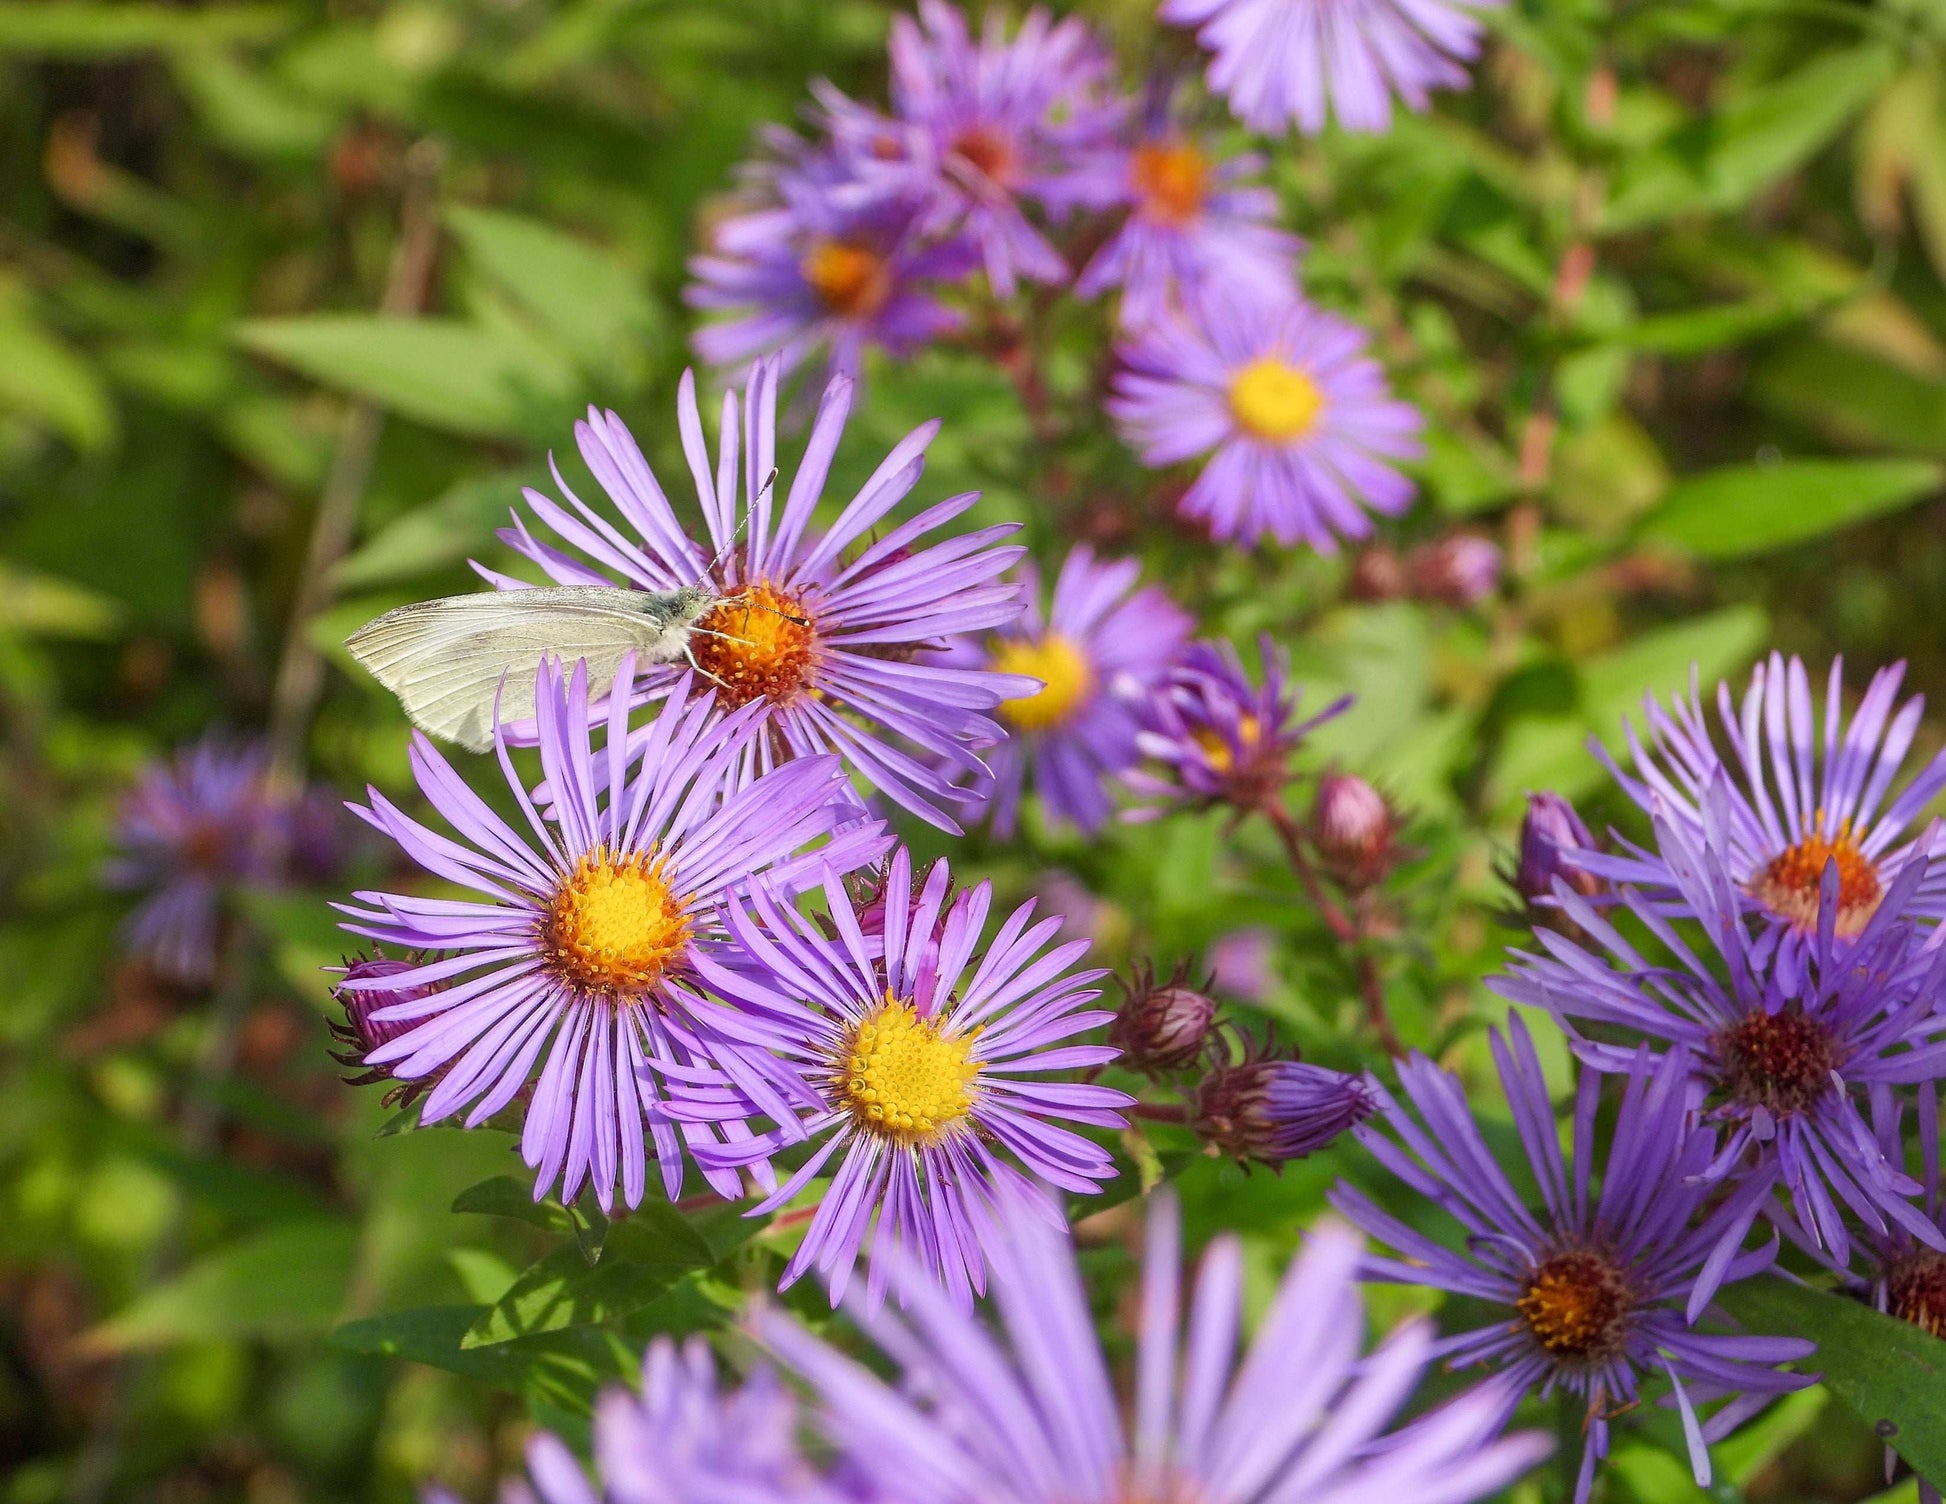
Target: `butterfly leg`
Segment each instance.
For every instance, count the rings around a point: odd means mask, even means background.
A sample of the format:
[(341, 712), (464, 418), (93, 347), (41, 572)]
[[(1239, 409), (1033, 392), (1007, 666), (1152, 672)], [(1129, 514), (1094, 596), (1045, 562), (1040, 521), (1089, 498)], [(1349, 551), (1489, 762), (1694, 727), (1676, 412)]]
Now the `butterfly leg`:
[(691, 647), (685, 642), (682, 651), (682, 655), (692, 669), (727, 691), (732, 690), (732, 686), (716, 674), (702, 666), (695, 657)]

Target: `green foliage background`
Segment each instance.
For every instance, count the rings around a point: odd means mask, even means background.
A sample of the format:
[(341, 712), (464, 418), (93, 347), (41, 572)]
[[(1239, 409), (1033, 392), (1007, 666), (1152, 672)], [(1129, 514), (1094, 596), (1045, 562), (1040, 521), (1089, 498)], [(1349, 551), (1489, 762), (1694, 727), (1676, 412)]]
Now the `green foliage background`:
[[(0, 1501), (72, 1498), (87, 1466), (107, 1465), (100, 1498), (398, 1501), (429, 1475), (482, 1498), (533, 1419), (579, 1434), (594, 1386), (628, 1372), (649, 1333), (719, 1325), (774, 1276), (786, 1235), (652, 1205), (619, 1224), (528, 1199), (503, 1133), (392, 1132), (373, 1094), (343, 1089), (323, 1051), (336, 937), (321, 893), (262, 896), (236, 1070), (199, 1076), (211, 1006), (160, 990), (115, 952), (119, 905), (97, 883), (115, 798), (141, 761), (205, 727), (262, 724), (319, 497), (357, 403), (383, 418), (351, 548), (308, 630), (340, 669), (344, 631), (389, 605), (468, 586), (465, 558), (499, 559), (491, 533), (590, 400), (622, 411), (653, 460), (680, 475), (671, 412), (687, 331), (682, 263), (760, 123), (794, 119), (814, 75), (878, 95), (889, 7), (865, 0), (297, 0), (215, 5), (8, 0), (0, 32)], [(1387, 536), (1401, 546), (1464, 525), (1497, 537), (1510, 560), (1507, 589), (1483, 610), (1346, 602), (1344, 560), (1211, 549), (1157, 521), (1156, 488), (1087, 406), (1091, 314), (1046, 331), (1051, 420), (1032, 427), (1003, 376), (964, 352), (872, 371), (833, 493), (919, 420), (944, 416), (923, 494), (982, 489), (976, 521), (1021, 520), (1044, 558), (1075, 536), (1138, 552), (1211, 631), (1287, 642), (1314, 705), (1347, 688), (1360, 702), (1317, 746), (1413, 808), (1416, 857), (1394, 886), (1406, 922), (1382, 965), (1404, 1038), (1477, 1075), (1505, 894), (1494, 874), (1527, 789), (1555, 787), (1619, 821), (1584, 739), (1609, 741), (1641, 695), (1741, 671), (1768, 645), (1864, 669), (1903, 656), (1919, 689), (1946, 691), (1946, 284), (1946, 7), (1934, 0), (1520, 0), (1499, 16), (1474, 88), (1381, 138), (1281, 143), (1272, 163), (1318, 299), (1356, 316), (1433, 429), (1420, 506)], [(1316, 1059), (1365, 1062), (1350, 973), (1259, 832), (1187, 815), (1086, 842), (1038, 831), (1012, 846), (957, 843), (955, 864), (1016, 894), (1060, 868), (1105, 897), (1096, 927), (1110, 961), (1195, 959), (1240, 924), (1276, 932), (1276, 983), (1264, 1009)], [(1883, 1487), (1871, 1432), (1822, 1388), (1790, 1400), (1723, 1450), (1719, 1500), (1855, 1500)], [(1347, 1154), (1253, 1175), (1198, 1157), (1182, 1177), (1196, 1235), (1240, 1226), (1265, 1288)], [(344, 790), (406, 791), (404, 723), (374, 684), (334, 668), (308, 744), (313, 773)], [(437, 253), (420, 315), (379, 313), (411, 174), (436, 175)], [(1624, 1430), (1608, 1498), (1665, 1504), (1696, 1496), (1667, 1416)], [(1157, 34), (1145, 3), (1086, 5), (1135, 65), (1182, 48)], [(1112, 1217), (1091, 1238), (1091, 1266), (1111, 1290), (1130, 1266)], [(182, 1147), (191, 1088), (220, 1127), (210, 1147)]]

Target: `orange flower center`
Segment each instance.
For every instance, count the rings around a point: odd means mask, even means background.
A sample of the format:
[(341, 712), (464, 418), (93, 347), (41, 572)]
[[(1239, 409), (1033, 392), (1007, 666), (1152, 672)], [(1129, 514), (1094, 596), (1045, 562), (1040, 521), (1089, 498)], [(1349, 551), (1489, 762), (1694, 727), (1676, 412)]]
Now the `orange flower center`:
[(1131, 174), (1141, 213), (1149, 220), (1178, 228), (1194, 220), (1200, 214), (1206, 199), (1209, 180), (1209, 163), (1194, 145), (1178, 142), (1146, 144), (1137, 148), (1132, 157)]
[(1891, 1314), (1920, 1327), (1935, 1337), (1946, 1338), (1946, 1254), (1923, 1249), (1896, 1260), (1887, 1270), (1887, 1303)]
[(690, 646), (704, 674), (714, 676), (720, 704), (734, 709), (763, 696), (780, 705), (790, 702), (808, 683), (816, 667), (818, 636), (805, 611), (803, 600), (760, 581), (725, 599), (702, 618)]
[(655, 987), (684, 956), (692, 934), (685, 903), (674, 892), (665, 874), (665, 865), (653, 848), (619, 857), (599, 848), (584, 855), (556, 890), (543, 922), (543, 951), (554, 973), (578, 992), (632, 1001)]
[(1011, 180), (1015, 164), (1012, 150), (996, 131), (986, 126), (973, 126), (960, 134), (952, 144), (952, 152), (981, 176), (1000, 186), (1006, 186)]
[(818, 242), (800, 264), (803, 277), (828, 312), (845, 319), (867, 319), (882, 310), (891, 296), (892, 280), (887, 261), (869, 248), (827, 240)]
[(1864, 929), (1879, 905), (1883, 891), (1877, 866), (1860, 848), (1848, 820), (1840, 824), (1834, 837), (1828, 839), (1823, 832), (1823, 816), (1820, 810), (1810, 834), (1772, 859), (1748, 884), (1748, 891), (1776, 916), (1803, 931), (1815, 930), (1825, 867), (1835, 860), (1839, 877), (1837, 935), (1851, 939)]
[(1610, 1258), (1591, 1249), (1572, 1249), (1549, 1256), (1533, 1272), (1515, 1306), (1533, 1336), (1545, 1351), (1556, 1358), (1577, 1361), (1595, 1361), (1619, 1351), (1634, 1302), (1626, 1277)]
[(1774, 1014), (1756, 1010), (1719, 1033), (1713, 1040), (1721, 1083), (1733, 1101), (1745, 1107), (1761, 1107), (1780, 1117), (1805, 1113), (1831, 1086), (1830, 1074), (1839, 1061), (1839, 1051), (1828, 1032), (1794, 1005)]

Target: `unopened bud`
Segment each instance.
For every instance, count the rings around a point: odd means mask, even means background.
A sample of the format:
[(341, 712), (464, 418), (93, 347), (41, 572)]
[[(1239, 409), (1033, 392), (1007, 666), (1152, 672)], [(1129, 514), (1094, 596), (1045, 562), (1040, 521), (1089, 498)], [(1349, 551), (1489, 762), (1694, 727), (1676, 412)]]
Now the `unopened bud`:
[(1502, 565), (1501, 549), (1489, 539), (1471, 534), (1454, 534), (1415, 551), (1405, 565), (1411, 592), (1417, 597), (1460, 607), (1469, 607), (1492, 595), (1499, 587)]
[(1297, 1060), (1258, 1058), (1215, 1068), (1196, 1092), (1191, 1109), (1191, 1124), (1200, 1139), (1233, 1158), (1278, 1165), (1320, 1150), (1371, 1113), (1376, 1103), (1364, 1079)]
[(1394, 600), (1404, 595), (1409, 587), (1406, 567), (1393, 551), (1381, 545), (1364, 549), (1353, 560), (1347, 593), (1354, 599), (1368, 601)]
[(1593, 849), (1595, 844), (1589, 830), (1569, 801), (1557, 793), (1543, 792), (1531, 795), (1521, 828), (1518, 862), (1513, 884), (1530, 906), (1551, 900), (1557, 878), (1583, 897), (1592, 897), (1604, 890), (1603, 880), (1574, 862), (1571, 853)]
[(1214, 1017), (1215, 1003), (1204, 993), (1187, 985), (1188, 967), (1180, 964), (1167, 983), (1158, 986), (1151, 967), (1139, 967), (1125, 986), (1125, 996), (1108, 1031), (1109, 1042), (1122, 1051), (1123, 1062), (1131, 1068), (1151, 1073), (1179, 1070), (1195, 1062), (1204, 1051)]
[(1396, 817), (1384, 797), (1368, 782), (1354, 775), (1331, 773), (1320, 777), (1308, 834), (1327, 872), (1353, 890), (1368, 887), (1382, 880), (1396, 862)]
[[(345, 1008), (345, 1019), (329, 1024), (335, 1040), (345, 1048), (329, 1052), (334, 1061), (361, 1074), (344, 1077), (349, 1085), (366, 1085), (395, 1079), (388, 1065), (371, 1065), (367, 1058), (371, 1052), (416, 1028), (423, 1019), (388, 1019), (375, 1016), (384, 1010), (425, 999), (439, 989), (433, 985), (373, 986), (349, 986), (353, 983), (377, 983), (418, 970), (421, 963), (381, 955), (354, 959), (344, 967), (342, 979), (333, 987), (334, 998)], [(385, 1094), (385, 1105), (408, 1104), (431, 1085), (432, 1081), (399, 1081)]]

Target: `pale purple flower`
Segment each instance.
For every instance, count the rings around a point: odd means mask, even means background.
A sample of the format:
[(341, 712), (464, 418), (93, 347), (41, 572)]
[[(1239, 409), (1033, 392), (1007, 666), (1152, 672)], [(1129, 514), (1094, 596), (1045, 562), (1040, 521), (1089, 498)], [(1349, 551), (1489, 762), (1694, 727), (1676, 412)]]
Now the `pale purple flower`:
[(1149, 803), (1128, 812), (1127, 819), (1150, 819), (1179, 802), (1200, 806), (1225, 804), (1242, 811), (1281, 808), (1292, 756), (1313, 729), (1349, 709), (1353, 698), (1344, 695), (1313, 716), (1297, 720), (1300, 692), (1290, 684), (1288, 658), (1266, 634), (1259, 642), (1260, 684), (1253, 684), (1235, 647), (1225, 639), (1204, 639), (1193, 642), (1155, 683), (1143, 702), (1137, 748), (1143, 761), (1124, 775), (1129, 789)]
[(895, 14), (889, 45), (894, 126), (873, 123), (870, 112), (827, 89), (822, 96), (827, 111), (839, 120), (838, 140), (899, 141), (891, 157), (898, 182), (923, 201), (922, 228), (934, 237), (962, 233), (977, 246), (996, 295), (1011, 297), (1019, 280), (1065, 283), (1071, 268), (1022, 210), (1032, 204), (1057, 221), (1077, 207), (1105, 207), (1121, 187), (1108, 150), (1125, 126), (1129, 105), (1113, 92), (1111, 55), (1084, 21), (1074, 16), (1056, 21), (1043, 9), (1031, 10), (1010, 38), (999, 11), (990, 12), (977, 40), (960, 11), (940, 0), (920, 0), (918, 20)]
[(800, 1450), (801, 1405), (770, 1370), (759, 1370), (737, 1388), (722, 1383), (706, 1341), (691, 1336), (679, 1348), (669, 1337), (653, 1338), (644, 1357), (640, 1395), (618, 1387), (604, 1391), (596, 1403), (592, 1429), (596, 1478), (592, 1483), (565, 1444), (550, 1432), (539, 1432), (527, 1445), (528, 1470), (539, 1504), (861, 1504), (860, 1496), (830, 1483)]
[(1154, 468), (1204, 460), (1203, 468), (1178, 505), (1182, 514), (1202, 522), (1218, 541), (1301, 543), (1334, 553), (1341, 539), (1361, 539), (1373, 532), (1369, 512), (1395, 516), (1411, 505), (1414, 485), (1392, 466), (1420, 455), (1421, 414), (1390, 395), (1381, 367), (1366, 353), (1367, 337), (1355, 325), (1300, 300), (1266, 301), (1224, 289), (1210, 291), (1185, 313), (1160, 319), (1118, 346), (1122, 363), (1108, 407), (1129, 443)]
[[(1835, 935), (1843, 943), (1861, 933), (1906, 865), (1925, 859), (1925, 812), (1946, 784), (1946, 751), (1935, 753), (1895, 792), (1925, 711), (1923, 695), (1896, 703), (1905, 665), (1897, 663), (1875, 674), (1847, 727), (1843, 711), (1842, 659), (1832, 661), (1820, 725), (1803, 661), (1774, 653), (1754, 670), (1740, 707), (1722, 682), (1716, 697), (1727, 755), (1715, 743), (1693, 670), (1689, 698), (1674, 697), (1667, 711), (1652, 697), (1645, 698), (1646, 746), (1632, 725), (1626, 728), (1634, 775), (1622, 770), (1598, 744), (1594, 749), (1632, 801), (1671, 823), (1691, 845), (1704, 840), (1705, 796), (1719, 781), (1727, 791), (1724, 828), (1717, 840), (1743, 908), (1766, 921), (1787, 982), (1813, 941), (1824, 874), (1834, 862), (1840, 879)], [(1691, 912), (1666, 854), (1619, 839), (1616, 853), (1584, 852), (1577, 863), (1597, 877), (1638, 887), (1665, 913)], [(1909, 914), (1929, 924), (1946, 914), (1946, 863), (1931, 869), (1906, 904)]]
[(858, 377), (865, 349), (874, 345), (899, 358), (962, 326), (963, 316), (934, 297), (933, 284), (962, 279), (975, 265), (964, 242), (928, 240), (916, 231), (917, 205), (895, 194), (869, 192), (846, 180), (844, 163), (827, 149), (771, 173), (760, 203), (713, 226), (708, 250), (691, 259), (690, 305), (725, 315), (695, 332), (694, 348), (707, 363), (739, 372), (753, 358), (775, 355), (786, 372), (823, 350), (828, 374)]
[(1329, 115), (1346, 131), (1383, 131), (1391, 127), (1394, 98), (1416, 112), (1427, 108), (1433, 90), (1463, 87), (1468, 79), (1464, 65), (1477, 57), (1481, 29), (1477, 12), (1496, 7), (1501, 0), (1161, 0), (1162, 20), (1196, 30), (1199, 42), (1213, 54), (1207, 73), (1209, 88), (1226, 99), (1235, 116), (1262, 133), (1282, 133), (1294, 125), (1310, 135), (1323, 132)]
[[(953, 782), (986, 772), (974, 749), (1005, 735), (990, 713), (1024, 682), (981, 664), (955, 665), (919, 657), (919, 649), (957, 633), (990, 631), (1012, 621), (1021, 609), (1015, 588), (999, 578), (1023, 550), (997, 544), (1017, 527), (1004, 524), (924, 542), (975, 505), (977, 493), (960, 494), (896, 523), (890, 515), (918, 483), (936, 421), (901, 440), (821, 535), (811, 528), (851, 405), (853, 383), (836, 377), (825, 390), (796, 474), (775, 479), (779, 366), (773, 358), (755, 365), (741, 405), (725, 394), (718, 454), (711, 464), (690, 373), (680, 383), (678, 422), (708, 541), (700, 544), (687, 534), (636, 444), (616, 414), (593, 411), (575, 430), (582, 456), (616, 507), (632, 537), (574, 495), (555, 470), (567, 507), (532, 489), (524, 494), (534, 516), (573, 552), (537, 539), (520, 518), (503, 539), (561, 584), (617, 584), (658, 592), (706, 580), (726, 601), (699, 624), (692, 651), (725, 708), (756, 704), (760, 734), (748, 743), (740, 778), (799, 757), (834, 751), (886, 799), (951, 833), (960, 828), (943, 806), (967, 798)], [(682, 665), (645, 669), (642, 682), (652, 696), (677, 683)], [(482, 569), (502, 589), (525, 584)]]
[[(1367, 1278), (1434, 1287), (1490, 1306), (1485, 1324), (1441, 1339), (1434, 1350), (1453, 1366), (1483, 1365), (1494, 1372), (1476, 1395), (1496, 1397), (1508, 1416), (1524, 1394), (1564, 1391), (1587, 1404), (1576, 1504), (1589, 1496), (1596, 1465), (1608, 1454), (1611, 1417), (1639, 1402), (1643, 1378), (1666, 1375), (1682, 1420), (1696, 1483), (1710, 1482), (1709, 1446), (1774, 1396), (1812, 1381), (1774, 1366), (1810, 1355), (1814, 1345), (1801, 1340), (1695, 1329), (1719, 1288), (1769, 1267), (1776, 1243), (1748, 1252), (1741, 1245), (1767, 1189), (1750, 1183), (1721, 1201), (1707, 1178), (1715, 1136), (1688, 1111), (1688, 1065), (1679, 1049), (1655, 1065), (1642, 1052), (1632, 1057), (1597, 1191), (1596, 1130), (1602, 1076), (1584, 1071), (1576, 1094), (1571, 1157), (1564, 1160), (1547, 1085), (1526, 1029), (1517, 1015), (1491, 1036), (1496, 1065), (1542, 1205), (1531, 1208), (1483, 1137), (1461, 1081), (1418, 1054), (1398, 1066), (1407, 1107), (1374, 1083), (1387, 1133), (1375, 1123), (1358, 1129), (1358, 1138), (1410, 1192), (1443, 1210), (1464, 1236), (1457, 1250), (1409, 1225), (1345, 1182), (1333, 1190), (1332, 1205), (1397, 1255), (1367, 1259)], [(1727, 1402), (1705, 1421), (1697, 1407), (1718, 1397)]]
[(1355, 1279), (1358, 1241), (1334, 1221), (1313, 1230), (1242, 1360), (1237, 1362), (1244, 1294), (1244, 1248), (1233, 1234), (1216, 1239), (1205, 1255), (1182, 1325), (1183, 1277), (1177, 1201), (1165, 1191), (1153, 1199), (1148, 1220), (1133, 1408), (1125, 1413), (1098, 1338), (1071, 1242), (1033, 1215), (1014, 1215), (994, 1231), (993, 1276), (997, 1325), (960, 1306), (921, 1277), (910, 1280), (909, 1325), (885, 1311), (862, 1320), (899, 1379), (891, 1384), (771, 1308), (758, 1314), (757, 1333), (784, 1365), (808, 1382), (821, 1404), (821, 1427), (849, 1463), (884, 1498), (907, 1499), (917, 1478), (928, 1504), (1125, 1504), (1137, 1500), (1255, 1504), (1464, 1504), (1506, 1485), (1547, 1453), (1547, 1440), (1529, 1432), (1502, 1438), (1500, 1408), (1478, 1397), (1465, 1398), (1388, 1431), (1419, 1381), (1432, 1345), (1422, 1325), (1408, 1324), (1368, 1355), (1361, 1352), (1366, 1324)]
[[(678, 1129), (657, 1110), (654, 1071), (717, 1070), (780, 1114), (793, 1080), (771, 1056), (763, 1027), (700, 993), (699, 974), (732, 964), (722, 916), (729, 892), (766, 869), (788, 883), (793, 874), (861, 866), (884, 848), (877, 823), (858, 821), (835, 757), (804, 757), (735, 790), (737, 768), (761, 724), (754, 706), (723, 718), (680, 682), (639, 737), (642, 757), (631, 778), (627, 711), (634, 669), (625, 659), (605, 718), (606, 744), (598, 748), (585, 667), (565, 675), (545, 660), (536, 686), (540, 762), (552, 802), (544, 820), (499, 738), (500, 762), (527, 833), (507, 823), (466, 786), (427, 739), (415, 734), (410, 758), (422, 793), (459, 839), (435, 833), (373, 790), (363, 816), (429, 873), (480, 896), (458, 900), (364, 891), (342, 908), (352, 932), (429, 956), (406, 972), (342, 980), (340, 993), (435, 988), (419, 998), (372, 1011), (375, 1023), (410, 1021), (415, 1026), (364, 1055), (405, 1082), (439, 1074), (420, 1115), (429, 1124), (466, 1110), (465, 1126), (479, 1126), (514, 1101), (542, 1067), (524, 1115), (521, 1155), (536, 1172), (536, 1199), (557, 1187), (567, 1202), (589, 1181), (605, 1210), (619, 1185), (627, 1205), (639, 1205), (645, 1190), (645, 1130), (652, 1135), (669, 1198), (680, 1193), (685, 1136), (694, 1150), (717, 1137), (702, 1124)], [(725, 1197), (742, 1193), (736, 1173), (705, 1167), (705, 1178)]]
[(1706, 944), (1698, 948), (1644, 895), (1625, 888), (1616, 899), (1659, 946), (1651, 956), (1564, 882), (1556, 886), (1555, 901), (1586, 942), (1544, 930), (1535, 935), (1546, 954), (1516, 956), (1511, 974), (1490, 983), (1511, 1000), (1546, 1009), (1569, 1033), (1582, 1060), (1609, 1072), (1629, 1068), (1633, 1046), (1605, 1042), (1621, 1032), (1680, 1053), (1710, 1121), (1722, 1125), (1725, 1136), (1707, 1178), (1787, 1191), (1797, 1220), (1842, 1262), (1850, 1246), (1847, 1211), (1873, 1236), (1886, 1236), (1894, 1225), (1945, 1248), (1946, 1240), (1910, 1201), (1921, 1188), (1880, 1150), (1860, 1108), (1865, 1097), (1946, 1074), (1946, 1018), (1933, 1011), (1946, 992), (1946, 948), (1930, 946), (1908, 911), (1930, 876), (1926, 859), (1906, 862), (1861, 931), (1845, 942), (1835, 932), (1843, 907), (1837, 863), (1827, 866), (1812, 931), (1789, 969), (1771, 940), (1775, 932), (1748, 913), (1724, 848), (1699, 837), (1731, 829), (1732, 792), (1720, 771), (1705, 799), (1701, 834), (1658, 805), (1654, 832), (1683, 909), (1698, 916)]
[(1141, 568), (1134, 559), (1100, 563), (1086, 544), (1074, 547), (1061, 567), (1047, 612), (1042, 614), (1040, 575), (1032, 562), (1021, 565), (1020, 597), (1027, 604), (1021, 617), (984, 642), (962, 639), (936, 660), (965, 667), (983, 664), (1023, 686), (999, 711), (1012, 735), (988, 753), (989, 776), (975, 782), (973, 793), (988, 800), (992, 830), (1003, 838), (1012, 834), (1029, 775), (1047, 816), (1092, 832), (1112, 811), (1109, 783), (1135, 766), (1142, 705), (1187, 639), (1191, 619), (1156, 586), (1137, 587)]
[(1128, 328), (1144, 326), (1214, 284), (1246, 287), (1267, 300), (1296, 297), (1295, 268), (1304, 242), (1275, 224), (1282, 210), (1276, 192), (1253, 181), (1265, 168), (1264, 158), (1254, 153), (1221, 157), (1211, 142), (1177, 126), (1166, 101), (1153, 111), (1137, 144), (1116, 156), (1124, 177), (1117, 203), (1127, 211), (1122, 224), (1082, 270), (1074, 290), (1083, 298), (1120, 288), (1119, 320)]
[(1209, 948), (1207, 958), (1213, 989), (1259, 1005), (1267, 1000), (1275, 984), (1276, 974), (1277, 937), (1273, 930), (1259, 926), (1249, 926), (1218, 937)]
[(116, 850), (101, 875), (107, 887), (144, 895), (124, 925), (125, 942), (167, 981), (191, 987), (207, 985), (214, 975), (227, 902), (240, 887), (279, 880), (285, 867), (291, 801), (274, 797), (266, 779), (268, 760), (261, 744), (208, 737), (180, 748), (168, 762), (150, 763), (123, 799), (115, 832)]
[[(1038, 1183), (1087, 1194), (1116, 1173), (1109, 1152), (1063, 1124), (1122, 1128), (1131, 1098), (1116, 1089), (1043, 1077), (1106, 1064), (1120, 1053), (1112, 1047), (1070, 1042), (1112, 1018), (1093, 1003), (1101, 970), (1071, 971), (1090, 948), (1085, 941), (1053, 945), (1061, 920), (1036, 920), (1033, 900), (1014, 910), (982, 952), (979, 944), (993, 896), (986, 881), (952, 896), (948, 865), (935, 862), (915, 891), (910, 855), (901, 847), (891, 860), (871, 932), (835, 875), (826, 875), (823, 923), (805, 918), (764, 882), (726, 912), (731, 934), (752, 964), (728, 972), (706, 959), (699, 968), (715, 989), (765, 1025), (806, 1086), (804, 1115), (744, 1142), (697, 1149), (703, 1163), (729, 1166), (764, 1157), (806, 1133), (825, 1141), (751, 1216), (783, 1207), (836, 1158), (834, 1176), (783, 1279), (786, 1286), (815, 1267), (839, 1302), (868, 1235), (872, 1241), (869, 1299), (880, 1300), (893, 1266), (903, 1259), (923, 1268), (959, 1300), (986, 1286), (982, 1228), (1000, 1198), (1058, 1225), (1062, 1214)], [(672, 1086), (671, 1111), (691, 1118), (740, 1120), (762, 1108), (729, 1084)]]

